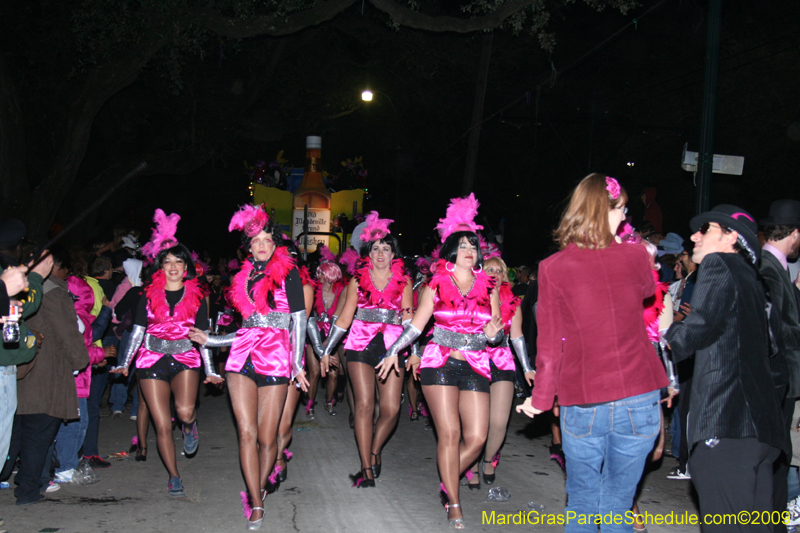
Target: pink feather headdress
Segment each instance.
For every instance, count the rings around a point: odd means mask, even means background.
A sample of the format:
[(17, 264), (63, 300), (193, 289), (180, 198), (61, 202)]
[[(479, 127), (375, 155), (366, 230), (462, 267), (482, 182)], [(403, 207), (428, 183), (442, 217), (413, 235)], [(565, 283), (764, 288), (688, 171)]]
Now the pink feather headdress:
[(323, 262), (336, 262), (336, 255), (332, 253), (328, 247), (321, 244), (319, 248), (321, 260)]
[(387, 235), (391, 233), (391, 232), (387, 226), (394, 221), (390, 219), (380, 219), (377, 211), (372, 211), (367, 216), (365, 220), (366, 224), (359, 238), (362, 242), (366, 243), (383, 239)]
[(501, 257), (501, 253), (497, 246), (493, 243), (487, 243), (482, 236), (479, 235), (479, 240), (481, 251), (484, 261), (496, 257)]
[(249, 204), (245, 204), (234, 214), (229, 224), (229, 232), (236, 230), (243, 231), (247, 237), (252, 237), (257, 235), (268, 225), (269, 218), (264, 209), (264, 205), (255, 206)]
[(169, 215), (159, 208), (157, 208), (154, 215), (154, 220), (156, 227), (152, 229), (152, 235), (150, 241), (142, 247), (141, 251), (146, 257), (154, 258), (163, 250), (171, 247), (178, 243), (175, 237), (177, 229), (177, 225), (181, 217), (176, 213)]
[(469, 196), (462, 198), (453, 198), (450, 203), (447, 209), (445, 218), (441, 218), (435, 228), (439, 232), (442, 243), (446, 240), (448, 236), (457, 231), (469, 231), (476, 232), (484, 227), (475, 223), (474, 219), (477, 215), (479, 205), (478, 201), (471, 192)]
[(358, 262), (361, 258), (358, 252), (356, 252), (354, 248), (349, 248), (341, 255), (339, 259), (339, 263), (346, 268), (347, 272), (351, 275), (354, 275), (356, 271), (356, 266)]

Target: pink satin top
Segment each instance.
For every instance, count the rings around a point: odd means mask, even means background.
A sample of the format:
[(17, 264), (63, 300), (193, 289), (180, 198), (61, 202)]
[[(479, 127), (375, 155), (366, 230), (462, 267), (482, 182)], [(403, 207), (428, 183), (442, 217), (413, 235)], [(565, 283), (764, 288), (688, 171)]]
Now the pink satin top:
[[(454, 307), (446, 303), (440, 298), (438, 291), (433, 291), (435, 327), (463, 334), (478, 334), (483, 333), (483, 327), (491, 321), (492, 315), (491, 305), (479, 305), (473, 313), (458, 306)], [(433, 338), (425, 347), (421, 361), (420, 368), (439, 368), (444, 365), (453, 349), (435, 344)], [(488, 350), (474, 351), (460, 350), (466, 360), (475, 372), (491, 380), (491, 373)], [(474, 286), (472, 290), (479, 290)]]
[[(322, 314), (319, 313), (320, 307), (324, 307), (324, 301), (322, 297), (322, 283), (315, 287), (315, 303), (314, 310), (317, 317), (317, 325), (325, 337), (329, 335), (332, 324), (331, 320), (336, 310), (341, 295), (346, 285), (343, 283), (337, 283), (332, 286), (332, 290), (334, 297), (332, 302), (329, 308), (323, 310)], [(323, 303), (318, 306), (317, 300)]]
[[(190, 328), (194, 326), (195, 316), (185, 320), (179, 321), (170, 316), (170, 320), (160, 321), (152, 311), (149, 299), (147, 305), (147, 324), (146, 333), (163, 340), (174, 341), (188, 338)], [(137, 368), (149, 368), (165, 355), (148, 350), (144, 342), (138, 352), (137, 359)], [(196, 368), (200, 366), (201, 359), (198, 350), (194, 347), (190, 350), (180, 354), (173, 354), (174, 359), (190, 368)]]
[[(255, 327), (251, 328), (240, 328), (237, 332), (229, 353), (225, 369), (229, 371), (237, 372), (241, 370), (249, 356), (257, 373), (266, 376), (286, 377), (291, 378), (292, 367), (291, 362), (291, 339), (289, 330), (271, 327)], [(282, 283), (280, 288), (273, 292), (275, 307), (271, 310), (285, 313), (291, 313), (285, 290), (285, 283)]]
[[(349, 333), (345, 346), (345, 350), (361, 351), (365, 349), (375, 336), (379, 333), (383, 333), (385, 348), (388, 349), (397, 339), (403, 331), (402, 325), (381, 323), (365, 322), (354, 318)], [(363, 292), (359, 288), (357, 307), (361, 309), (389, 309), (396, 310), (399, 317), (402, 303), (402, 290), (394, 301), (386, 302), (380, 307), (369, 302)]]

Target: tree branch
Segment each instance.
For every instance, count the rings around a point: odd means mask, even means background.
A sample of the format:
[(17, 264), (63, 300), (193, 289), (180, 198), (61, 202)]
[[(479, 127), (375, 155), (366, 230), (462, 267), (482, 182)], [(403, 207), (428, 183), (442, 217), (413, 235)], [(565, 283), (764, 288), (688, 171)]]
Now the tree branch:
[(459, 33), (465, 33), (496, 28), (502, 24), (507, 18), (528, 6), (534, 4), (536, 0), (509, 0), (499, 9), (493, 12), (479, 17), (462, 19), (454, 17), (442, 16), (433, 17), (414, 11), (399, 4), (393, 0), (369, 0), (375, 7), (385, 12), (398, 24), (417, 29), (438, 32), (449, 31)]
[(280, 17), (263, 16), (245, 20), (227, 17), (210, 8), (197, 9), (192, 18), (194, 23), (217, 34), (232, 38), (245, 38), (263, 35), (279, 36), (291, 34), (329, 20), (333, 18), (357, 0), (329, 0), (324, 2), (318, 2), (313, 8), (296, 13), (284, 18)]

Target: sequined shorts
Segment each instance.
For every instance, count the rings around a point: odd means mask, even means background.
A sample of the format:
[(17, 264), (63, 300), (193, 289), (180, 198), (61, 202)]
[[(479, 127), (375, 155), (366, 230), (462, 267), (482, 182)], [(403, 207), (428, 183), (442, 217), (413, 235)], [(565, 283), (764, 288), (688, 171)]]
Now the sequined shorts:
[(386, 351), (383, 334), (379, 332), (370, 342), (365, 349), (360, 351), (350, 350), (346, 350), (345, 354), (347, 363), (357, 362), (367, 364), (374, 367), (379, 364)]
[(158, 361), (148, 368), (137, 368), (137, 375), (138, 379), (154, 379), (169, 382), (181, 372), (188, 370), (200, 373), (200, 367), (195, 368), (191, 368), (184, 364), (174, 359), (173, 355), (164, 355)]
[(446, 363), (442, 366), (438, 368), (422, 368), (420, 372), (420, 381), (423, 386), (432, 385), (457, 386), (459, 390), (466, 391), (474, 391), (488, 393), (490, 392), (490, 381), (476, 372), (467, 361), (448, 357)]
[(501, 370), (497, 368), (493, 361), (490, 360), (491, 372), (491, 383), (494, 383), (502, 381), (506, 381), (515, 382), (515, 372), (512, 370)]
[(275, 385), (287, 385), (289, 382), (289, 378), (285, 376), (269, 376), (258, 373), (253, 365), (250, 357), (248, 357), (242, 368), (238, 371), (229, 371), (229, 373), (236, 373), (247, 377), (254, 381), (258, 388)]

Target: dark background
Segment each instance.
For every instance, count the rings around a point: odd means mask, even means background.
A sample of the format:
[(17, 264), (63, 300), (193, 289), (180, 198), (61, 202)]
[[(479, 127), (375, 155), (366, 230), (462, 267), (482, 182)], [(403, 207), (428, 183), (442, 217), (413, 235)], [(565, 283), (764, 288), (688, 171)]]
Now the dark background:
[[(154, 208), (182, 214), (177, 237), (196, 250), (229, 256), (239, 237), (227, 233), (227, 223), (236, 206), (249, 200), (244, 162), (272, 161), (280, 150), (294, 167), (304, 165), (305, 135), (322, 135), (324, 165), (334, 172), (343, 159), (362, 156), (369, 173), (369, 199), (364, 206), (392, 219), (405, 253), (418, 253), (452, 196), (460, 196), (483, 32), (457, 33), (390, 27), (388, 16), (367, 2), (354, 4), (329, 21), (288, 35), (232, 39), (175, 27), (177, 37), (146, 62), (130, 84), (106, 98), (91, 122), (87, 145), (73, 180), (54, 208), (36, 205), (37, 188), (53, 171), (59, 132), (68, 131), (76, 85), (131, 42), (143, 42), (147, 28), (126, 22), (112, 11), (106, 23), (83, 2), (9, 2), (0, 8), (1, 82), (14, 84), (25, 143), (13, 176), (24, 176), (27, 188), (4, 187), (2, 219), (19, 212), (26, 222), (42, 216), (64, 226), (138, 162), (174, 155), (162, 172), (131, 179), (64, 240), (83, 245), (109, 237), (112, 224), (140, 229), (146, 242)], [(624, 15), (611, 7), (599, 12), (583, 3), (547, 2), (555, 45), (551, 52), (541, 49), (538, 36), (498, 29), (494, 33), (484, 111), (474, 191), (481, 203), (480, 214), (496, 229), (505, 219), (505, 258), (511, 265), (540, 259), (552, 245), (550, 235), (572, 186), (592, 170), (616, 176), (628, 191), (635, 224), (644, 211), (637, 198), (644, 186), (657, 187), (665, 229), (686, 236), (695, 204), (693, 176), (679, 167), (682, 147), (698, 151), (708, 2), (701, 0), (644, 1)], [(714, 153), (745, 156), (743, 176), (713, 175), (710, 204), (735, 203), (762, 218), (774, 198), (798, 198), (798, 147), (800, 143), (800, 1), (724, 0)], [(424, 13), (459, 15), (458, 2), (422, 3)], [(377, 93), (373, 102), (362, 105), (359, 94), (367, 86)]]

